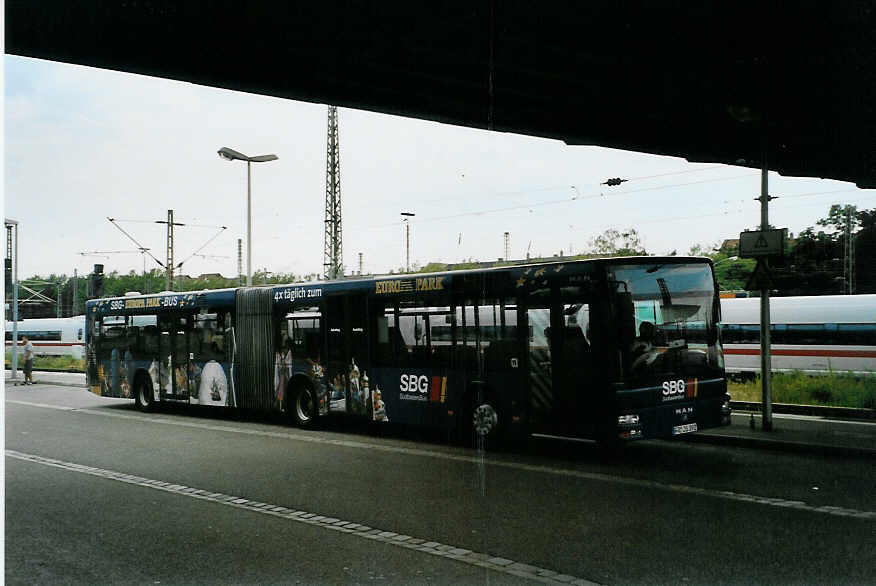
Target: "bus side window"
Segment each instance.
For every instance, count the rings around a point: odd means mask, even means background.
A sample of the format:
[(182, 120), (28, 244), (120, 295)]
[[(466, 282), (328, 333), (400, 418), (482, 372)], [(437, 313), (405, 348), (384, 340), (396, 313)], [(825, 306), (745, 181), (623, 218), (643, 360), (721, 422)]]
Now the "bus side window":
[(158, 349), (159, 334), (157, 325), (147, 325), (143, 327), (142, 344), (143, 351), (149, 356), (156, 356), (158, 352), (159, 348)]
[(288, 320), (288, 326), (291, 331), (289, 342), (291, 346), (291, 350), (292, 358), (296, 360), (308, 360), (314, 363), (318, 363), (320, 359), (320, 341), (319, 318), (307, 317), (309, 318), (293, 318)]
[(392, 323), (394, 327), (394, 316), (385, 314), (377, 316), (374, 329), (374, 338), (376, 342), (375, 366), (394, 366), (395, 362), (395, 355), (392, 345), (391, 331), (396, 329), (390, 325)]
[(401, 358), (408, 357), (408, 365), (416, 367), (426, 367), (430, 366), (429, 351), (425, 334), (425, 327), (423, 315), (401, 313), (399, 316), (398, 327), (393, 329), (397, 348), (397, 355)]

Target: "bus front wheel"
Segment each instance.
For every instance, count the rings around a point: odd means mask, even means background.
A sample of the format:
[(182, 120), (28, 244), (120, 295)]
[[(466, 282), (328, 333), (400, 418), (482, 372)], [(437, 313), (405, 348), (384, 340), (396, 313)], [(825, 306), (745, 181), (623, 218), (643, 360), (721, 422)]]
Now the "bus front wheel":
[(497, 430), (499, 426), (499, 417), (496, 409), (491, 402), (485, 402), (475, 405), (472, 416), (472, 421), (476, 436), (481, 437), (488, 438), (497, 434)]
[(477, 393), (473, 393), (466, 402), (467, 408), (459, 421), (458, 428), (458, 439), (461, 444), (476, 447), (495, 447), (499, 445), (501, 432), (501, 414), (498, 407), (498, 403), (495, 398), (484, 394), (479, 397)]
[(135, 402), (137, 409), (143, 412), (150, 412), (154, 410), (155, 402), (151, 379), (147, 376), (141, 374), (135, 395)]

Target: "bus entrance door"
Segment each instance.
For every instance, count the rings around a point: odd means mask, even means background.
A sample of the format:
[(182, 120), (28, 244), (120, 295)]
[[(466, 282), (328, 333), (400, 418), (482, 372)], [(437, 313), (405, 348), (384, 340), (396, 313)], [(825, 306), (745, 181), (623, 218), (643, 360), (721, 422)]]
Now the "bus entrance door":
[(370, 402), (370, 394), (367, 373), (369, 362), (367, 339), (367, 297), (363, 295), (348, 295), (343, 297), (329, 298), (326, 303), (327, 350), (326, 375), (327, 390), (329, 397), (328, 411), (333, 412), (342, 412), (367, 415)]
[(555, 298), (549, 303), (535, 303), (527, 307), (525, 316), (529, 327), (528, 371), (531, 418), (536, 425), (540, 424), (572, 432), (587, 424), (588, 414), (584, 406), (592, 399), (593, 384), (589, 332), (589, 306), (585, 303), (564, 303)]
[(159, 362), (159, 383), (161, 400), (187, 400), (189, 395), (188, 385), (189, 357), (187, 341), (186, 317), (173, 316), (160, 321)]

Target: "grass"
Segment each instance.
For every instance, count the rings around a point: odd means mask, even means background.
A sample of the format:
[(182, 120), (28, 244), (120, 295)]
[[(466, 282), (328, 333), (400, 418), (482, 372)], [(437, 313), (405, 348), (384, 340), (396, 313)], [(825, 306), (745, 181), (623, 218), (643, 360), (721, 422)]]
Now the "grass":
[[(85, 359), (77, 359), (67, 356), (48, 356), (44, 357), (38, 356), (34, 356), (34, 370), (57, 370), (81, 372), (85, 372)], [(11, 369), (11, 353), (6, 351), (5, 368)], [(23, 358), (23, 354), (19, 352), (18, 361), (18, 368), (22, 370), (24, 363)]]
[[(832, 373), (812, 376), (801, 373), (774, 373), (772, 377), (772, 399), (774, 403), (876, 409), (876, 376), (863, 376), (846, 373)], [(759, 375), (754, 380), (728, 382), (728, 390), (733, 400), (755, 402), (760, 402), (762, 398), (761, 379)]]

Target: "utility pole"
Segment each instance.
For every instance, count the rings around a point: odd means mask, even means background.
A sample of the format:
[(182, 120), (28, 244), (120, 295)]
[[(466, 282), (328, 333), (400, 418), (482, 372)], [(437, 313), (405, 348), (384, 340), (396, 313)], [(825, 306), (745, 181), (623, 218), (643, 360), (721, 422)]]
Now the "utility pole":
[[(76, 315), (78, 310), (78, 273), (76, 268), (74, 268), (73, 284), (72, 301), (72, 308), (71, 315)], [(145, 268), (144, 273), (145, 275)]]
[(846, 221), (844, 233), (844, 275), (845, 279), (844, 292), (849, 295), (854, 294), (854, 252), (852, 228), (852, 211), (851, 206), (846, 205)]
[[(167, 263), (166, 265), (149, 252), (150, 248), (144, 247), (118, 224), (118, 221), (130, 221), (128, 220), (118, 220), (108, 217), (107, 219), (137, 246), (138, 250), (141, 254), (147, 254), (160, 266), (166, 269), (166, 290), (170, 290), (173, 284), (174, 268), (180, 268), (186, 261), (194, 256), (222, 233), (228, 227), (224, 226), (199, 226), (190, 224), (178, 223), (173, 221), (173, 210), (168, 210), (167, 221), (159, 220), (154, 222), (160, 224), (167, 224)], [(219, 231), (188, 257), (174, 266), (174, 226), (186, 226), (197, 227), (218, 228)], [(144, 259), (144, 274), (145, 272), (145, 257)], [(111, 251), (114, 252), (125, 252), (123, 251)], [(84, 255), (89, 253), (79, 253)]]
[[(770, 309), (769, 284), (765, 279), (761, 289), (760, 318), (761, 359), (762, 401), (762, 427), (764, 431), (771, 431), (773, 427), (772, 420), (771, 372), (771, 354), (770, 350), (771, 336), (770, 326), (771, 322)], [(761, 178), (761, 195), (758, 199), (761, 203), (761, 231), (769, 231), (768, 208), (768, 203), (773, 198), (768, 195), (768, 174), (766, 154), (764, 156)], [(768, 258), (758, 261), (764, 263), (764, 268), (768, 271)]]
[(339, 147), (339, 137), (337, 108), (329, 105), (328, 110), (326, 172), (324, 255), (324, 278), (333, 279), (343, 276), (343, 259), (341, 202)]
[(168, 211), (167, 221), (156, 221), (156, 223), (163, 223), (167, 224), (167, 253), (166, 276), (166, 290), (172, 290), (174, 274), (174, 233), (173, 226), (183, 226), (186, 224), (178, 223), (174, 223), (173, 218), (173, 211), (172, 209)]
[(401, 212), (405, 226), (406, 230), (406, 272), (410, 272), (410, 231), (409, 218), (415, 216), (415, 214), (410, 212)]

